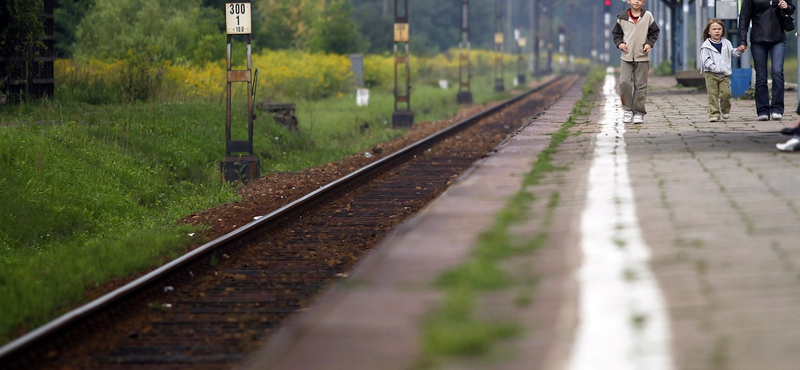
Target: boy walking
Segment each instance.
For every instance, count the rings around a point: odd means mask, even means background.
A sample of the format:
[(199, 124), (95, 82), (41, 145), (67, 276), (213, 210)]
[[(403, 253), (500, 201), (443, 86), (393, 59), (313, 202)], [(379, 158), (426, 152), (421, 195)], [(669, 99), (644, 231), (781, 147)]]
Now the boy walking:
[(627, 123), (641, 124), (646, 113), (645, 105), (649, 67), (649, 53), (657, 40), (660, 31), (652, 14), (643, 8), (646, 0), (627, 0), (630, 8), (618, 15), (612, 32), (614, 43), (621, 51), (620, 84), (620, 92), (624, 114), (622, 122)]

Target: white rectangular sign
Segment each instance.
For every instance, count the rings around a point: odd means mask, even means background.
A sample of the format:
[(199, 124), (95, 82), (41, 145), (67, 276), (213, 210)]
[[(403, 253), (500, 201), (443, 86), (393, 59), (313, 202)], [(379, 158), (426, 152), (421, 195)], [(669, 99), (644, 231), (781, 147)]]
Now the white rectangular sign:
[(227, 34), (251, 34), (251, 3), (226, 3), (225, 8)]
[(359, 107), (368, 105), (369, 95), (369, 89), (358, 88), (357, 91), (357, 100), (356, 102)]

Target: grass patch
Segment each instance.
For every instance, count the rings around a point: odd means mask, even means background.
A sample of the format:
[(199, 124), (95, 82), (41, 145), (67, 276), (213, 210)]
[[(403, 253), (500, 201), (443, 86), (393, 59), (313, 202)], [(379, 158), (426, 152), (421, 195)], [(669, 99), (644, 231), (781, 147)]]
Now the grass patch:
[[(0, 300), (0, 344), (11, 341), (13, 333), (40, 325), (85, 301), (84, 290), (156, 266), (184, 251), (198, 228), (176, 226), (175, 222), (192, 213), (238, 200), (234, 186), (222, 182), (219, 165), (225, 154), (225, 105), (200, 98), (184, 98), (179, 101), (151, 101), (123, 104), (101, 99), (103, 85), (98, 83), (92, 96), (74, 97), (84, 92), (56, 93), (56, 98), (3, 107), (0, 111), (0, 262), (0, 296), (8, 298)], [(392, 129), (393, 94), (373, 92), (368, 107), (356, 107), (354, 95), (333, 96), (319, 100), (297, 99), (298, 133), (291, 133), (260, 111), (254, 125), (254, 148), (262, 167), (262, 173), (288, 171), (292, 172), (342, 159), (402, 135), (406, 129)], [(413, 89), (415, 123), (450, 118), (460, 108), (456, 101), (457, 87), (420, 86)], [(245, 94), (233, 92), (232, 140), (247, 139)], [(477, 104), (509, 97), (492, 91), (491, 76), (474, 76), (473, 96)], [(217, 263), (216, 255), (208, 262)]]
[(430, 317), (425, 323), (424, 341), (425, 345), (424, 349), (425, 355), (476, 355), (486, 353), (489, 349), (490, 344), (497, 339), (507, 338), (519, 333), (522, 328), (512, 323), (489, 323), (481, 321), (475, 319), (473, 314), (476, 291), (464, 286), (448, 290), (438, 312)]
[[(479, 296), (483, 291), (518, 288), (511, 304), (522, 306), (530, 304), (535, 281), (519, 279), (507, 274), (500, 265), (501, 261), (536, 249), (545, 245), (548, 238), (547, 232), (525, 241), (514, 240), (510, 231), (511, 227), (525, 220), (532, 203), (537, 200), (536, 196), (524, 189), (538, 184), (547, 173), (562, 169), (553, 165), (552, 158), (560, 144), (569, 136), (578, 116), (587, 115), (591, 105), (586, 99), (603, 80), (604, 71), (599, 69), (592, 72), (583, 89), (584, 97), (575, 105), (569, 118), (552, 137), (548, 147), (539, 154), (530, 171), (523, 179), (523, 189), (513, 195), (506, 205), (498, 214), (491, 228), (479, 235), (475, 248), (465, 263), (441, 274), (433, 284), (444, 291), (444, 298), (439, 309), (434, 312), (424, 321), (422, 330), (423, 352), (419, 367), (433, 367), (448, 356), (475, 356), (485, 354), (496, 340), (512, 337), (522, 332), (522, 326), (516, 322), (488, 321), (476, 316), (474, 307)], [(560, 196), (558, 192), (553, 192), (548, 199), (547, 208), (548, 215), (544, 217), (544, 228), (549, 231), (552, 221), (552, 215), (559, 202)]]

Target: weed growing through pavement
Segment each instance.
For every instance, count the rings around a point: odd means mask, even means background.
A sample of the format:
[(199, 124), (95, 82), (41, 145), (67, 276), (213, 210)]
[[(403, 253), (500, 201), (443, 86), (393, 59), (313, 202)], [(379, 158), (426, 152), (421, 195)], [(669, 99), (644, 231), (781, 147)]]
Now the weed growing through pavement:
[(686, 247), (694, 249), (701, 249), (705, 247), (705, 241), (701, 239), (689, 239), (689, 240), (681, 238), (677, 238), (676, 240), (675, 238), (674, 244), (678, 247)]
[(710, 362), (711, 366), (711, 370), (724, 370), (729, 368), (728, 359), (728, 349), (729, 345), (728, 342), (727, 335), (720, 335), (714, 340), (713, 347), (711, 351)]
[(631, 315), (631, 322), (634, 327), (638, 329), (643, 329), (647, 322), (647, 315), (643, 313), (636, 313)]
[(706, 260), (702, 259), (699, 259), (695, 261), (695, 269), (699, 275), (705, 275), (708, 271), (708, 264)]
[(635, 269), (630, 268), (626, 268), (623, 272), (623, 279), (626, 281), (630, 282), (634, 282), (638, 280), (639, 278), (638, 274)]
[[(570, 116), (557, 132), (552, 135), (548, 147), (541, 151), (534, 162), (531, 171), (523, 178), (522, 189), (514, 195), (498, 214), (492, 227), (478, 236), (477, 244), (469, 259), (461, 265), (444, 272), (437, 278), (435, 285), (444, 290), (444, 299), (440, 307), (429, 315), (423, 322), (423, 355), (416, 363), (416, 368), (430, 368), (448, 356), (485, 355), (494, 341), (514, 336), (522, 332), (521, 324), (511, 322), (495, 321), (488, 322), (477, 317), (474, 308), (477, 298), (482, 291), (503, 289), (522, 286), (532, 290), (530, 294), (516, 295), (516, 304), (527, 304), (536, 280), (521, 281), (505, 272), (499, 265), (502, 260), (543, 247), (549, 238), (546, 232), (528, 240), (515, 242), (510, 230), (512, 226), (526, 220), (531, 204), (538, 199), (525, 189), (538, 184), (546, 174), (561, 169), (553, 165), (553, 156), (560, 144), (570, 136), (569, 130), (575, 125), (577, 115), (587, 115), (591, 106), (586, 100), (586, 95), (594, 90), (583, 87), (584, 97), (574, 107)], [(554, 191), (549, 197), (543, 227), (548, 231), (552, 223), (553, 214), (560, 201), (560, 194)], [(586, 85), (599, 85), (604, 76), (604, 71), (599, 69), (592, 73)]]

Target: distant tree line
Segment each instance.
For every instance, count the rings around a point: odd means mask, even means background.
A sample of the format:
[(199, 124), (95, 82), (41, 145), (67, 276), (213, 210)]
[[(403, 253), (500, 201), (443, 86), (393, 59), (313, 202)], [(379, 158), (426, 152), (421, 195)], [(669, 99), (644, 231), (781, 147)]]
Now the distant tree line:
[[(89, 0), (56, 0), (55, 23), (56, 53), (58, 57), (91, 56), (102, 58), (123, 57), (128, 50), (151, 53), (158, 58), (199, 62), (224, 58), (224, 48), (219, 45), (224, 36), (224, 0), (117, 0), (111, 1)], [(282, 49), (299, 49), (341, 54), (358, 53), (391, 53), (393, 46), (392, 34), (395, 0), (252, 0), (253, 16), (253, 43), (255, 48)], [(414, 53), (430, 55), (458, 46), (460, 39), (460, 1), (410, 0), (408, 10), (412, 35), (411, 48)], [(490, 47), (494, 28), (493, 20), (494, 0), (470, 0), (472, 47)]]
[[(129, 51), (151, 54), (152, 58), (200, 63), (224, 58), (224, 8), (226, 0), (56, 0), (55, 18), (56, 56), (63, 58), (77, 56), (93, 56), (99, 58), (122, 58)], [(292, 49), (340, 54), (359, 53), (387, 53), (393, 50), (392, 30), (394, 19), (395, 1), (399, 1), (401, 12), (404, 0), (251, 0), (253, 12), (253, 44), (256, 50), (263, 48), (275, 50)], [(439, 53), (458, 46), (460, 39), (460, 0), (408, 0), (412, 53), (427, 55)], [(580, 0), (550, 1), (538, 0), (542, 13), (540, 37), (557, 43), (556, 29), (566, 29), (573, 45), (572, 53), (586, 55), (602, 30), (602, 19), (597, 16), (601, 0)], [(470, 0), (470, 40), (473, 48), (491, 49), (495, 30), (495, 0)], [(503, 16), (502, 27), (508, 39), (516, 26), (522, 29), (530, 27), (529, 11), (534, 2), (527, 0), (501, 0)], [(9, 19), (23, 13), (9, 13), (8, 9), (31, 8), (42, 0), (4, 0), (5, 6), (0, 11), (0, 43), (24, 19)], [(565, 26), (559, 19), (571, 18), (572, 26)], [(580, 20), (580, 27), (574, 25), (574, 20)]]

